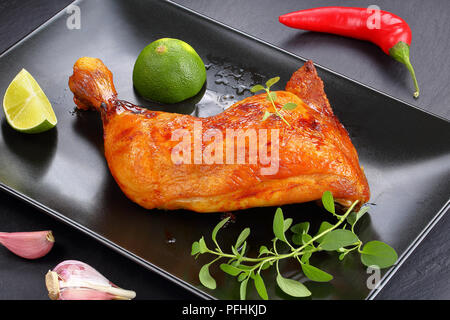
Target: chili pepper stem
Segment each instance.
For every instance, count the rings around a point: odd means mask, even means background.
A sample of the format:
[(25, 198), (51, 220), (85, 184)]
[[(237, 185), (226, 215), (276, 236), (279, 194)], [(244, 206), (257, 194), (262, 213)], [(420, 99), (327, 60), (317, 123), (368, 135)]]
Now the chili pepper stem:
[(413, 79), (416, 91), (414, 93), (414, 98), (418, 98), (419, 96), (419, 87), (415, 73), (414, 69), (410, 61), (410, 48), (408, 44), (404, 42), (400, 41), (389, 50), (389, 53), (391, 57), (405, 65), (409, 71)]

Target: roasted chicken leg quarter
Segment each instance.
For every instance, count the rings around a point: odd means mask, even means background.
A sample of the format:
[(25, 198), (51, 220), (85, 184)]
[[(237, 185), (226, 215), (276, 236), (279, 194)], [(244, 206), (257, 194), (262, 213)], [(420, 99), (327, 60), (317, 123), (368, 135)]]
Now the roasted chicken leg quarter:
[[(357, 199), (361, 205), (369, 200), (369, 187), (355, 149), (344, 127), (333, 113), (324, 91), (324, 87), (312, 62), (308, 62), (293, 74), (284, 91), (277, 91), (275, 105), (282, 117), (277, 116), (265, 93), (243, 99), (221, 113), (207, 118), (164, 112), (153, 111), (118, 100), (111, 73), (100, 59), (85, 57), (76, 62), (69, 83), (76, 105), (81, 109), (97, 109), (101, 114), (103, 122), (105, 156), (112, 175), (127, 197), (146, 209), (185, 209), (201, 212), (220, 212), (244, 209), (252, 207), (273, 206), (319, 200), (325, 191), (330, 190), (337, 202), (347, 207)], [(228, 139), (227, 132), (244, 133), (243, 144), (238, 145), (239, 136)], [(283, 105), (290, 102), (298, 106), (292, 110), (281, 110)], [(234, 158), (224, 158), (230, 151)], [(263, 117), (267, 111), (272, 113), (268, 118)]]

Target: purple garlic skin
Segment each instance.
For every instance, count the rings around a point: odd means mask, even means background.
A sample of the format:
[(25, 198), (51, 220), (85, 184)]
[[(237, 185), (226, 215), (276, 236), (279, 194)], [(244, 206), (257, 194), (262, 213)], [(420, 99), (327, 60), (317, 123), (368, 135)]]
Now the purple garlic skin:
[(66, 260), (57, 265), (55, 268), (47, 273), (45, 278), (49, 296), (53, 300), (130, 300), (136, 297), (135, 291), (126, 290), (118, 287), (111, 282), (95, 269), (87, 264), (76, 260)]

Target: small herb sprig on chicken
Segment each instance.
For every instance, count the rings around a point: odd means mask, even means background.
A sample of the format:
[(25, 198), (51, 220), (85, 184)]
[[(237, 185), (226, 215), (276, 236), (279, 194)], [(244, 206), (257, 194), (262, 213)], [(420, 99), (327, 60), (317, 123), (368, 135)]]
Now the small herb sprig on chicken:
[[(285, 219), (281, 208), (277, 208), (273, 222), (273, 232), (275, 236), (270, 246), (261, 246), (257, 257), (246, 257), (247, 239), (250, 234), (250, 228), (246, 228), (241, 232), (229, 253), (224, 252), (217, 241), (217, 232), (229, 221), (228, 217), (219, 222), (213, 230), (211, 237), (216, 249), (209, 249), (203, 236), (192, 244), (191, 255), (197, 257), (202, 254), (210, 254), (216, 257), (212, 261), (202, 266), (199, 273), (199, 280), (206, 287), (210, 289), (216, 289), (216, 282), (209, 272), (210, 266), (222, 259), (227, 261), (219, 265), (222, 271), (237, 278), (240, 283), (240, 298), (245, 301), (248, 281), (253, 281), (259, 296), (263, 299), (269, 299), (263, 277), (262, 271), (271, 267), (275, 266), (277, 274), (276, 281), (281, 290), (290, 296), (299, 297), (306, 297), (312, 294), (303, 283), (283, 276), (279, 267), (279, 262), (285, 259), (294, 259), (298, 262), (303, 273), (308, 279), (318, 282), (327, 282), (333, 279), (332, 275), (310, 264), (310, 258), (314, 253), (322, 251), (335, 251), (339, 253), (339, 260), (343, 260), (351, 252), (359, 252), (361, 261), (366, 266), (377, 266), (381, 269), (390, 267), (396, 262), (398, 257), (396, 251), (388, 245), (380, 241), (370, 241), (365, 244), (359, 239), (354, 230), (356, 224), (368, 210), (368, 206), (363, 206), (358, 212), (353, 211), (359, 201), (354, 202), (344, 214), (340, 215), (336, 213), (332, 192), (326, 191), (322, 197), (322, 202), (325, 209), (337, 219), (335, 224), (324, 221), (314, 235), (310, 232), (310, 222), (303, 222), (292, 225), (293, 221), (290, 217)], [(289, 252), (279, 252), (279, 242), (286, 243)], [(290, 229), (292, 235), (288, 241), (287, 233)]]
[[(270, 88), (280, 80), (280, 77), (275, 77), (270, 79), (266, 83), (266, 87), (260, 85), (256, 85), (252, 87), (250, 91), (254, 93), (261, 91), (266, 91), (267, 95), (266, 99), (271, 102), (272, 106), (273, 106), (274, 112), (266, 111), (264, 115), (262, 120), (264, 121), (273, 114), (275, 114), (279, 117), (290, 127), (290, 123), (286, 120), (277, 108), (274, 102), (277, 100), (277, 96), (275, 92), (270, 91)], [(280, 110), (294, 110), (298, 105), (292, 102), (287, 102)]]

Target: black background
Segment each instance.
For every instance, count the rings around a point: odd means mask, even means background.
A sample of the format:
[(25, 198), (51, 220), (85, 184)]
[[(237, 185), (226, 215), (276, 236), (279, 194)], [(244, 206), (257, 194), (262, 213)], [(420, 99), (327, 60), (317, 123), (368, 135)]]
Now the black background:
[[(413, 85), (406, 68), (394, 61), (372, 44), (336, 36), (304, 32), (285, 28), (276, 21), (280, 14), (311, 7), (327, 5), (354, 5), (353, 1), (323, 0), (310, 1), (290, 0), (281, 1), (259, 0), (177, 0), (177, 2), (217, 20), (313, 61), (323, 66), (445, 118), (450, 119), (450, 97), (448, 93), (450, 62), (448, 58), (450, 22), (447, 18), (450, 13), (450, 2), (446, 0), (418, 1), (360, 1), (358, 5), (364, 7), (373, 4), (399, 15), (409, 23), (413, 31), (412, 58), (421, 87), (421, 97), (417, 100), (412, 99)], [(0, 247), (0, 299), (47, 299), (44, 276), (48, 269), (67, 259), (83, 260), (93, 266), (118, 285), (137, 292), (137, 299), (196, 299), (193, 295), (80, 233), (56, 221), (42, 213), (0, 191), (0, 231), (24, 231), (52, 229), (57, 240), (54, 249), (44, 258), (34, 261), (24, 261)], [(412, 254), (377, 297), (379, 299), (450, 299), (450, 246), (449, 239), (450, 220), (447, 214)], [(0, 52), (3, 52), (71, 2), (67, 0), (0, 0)]]

